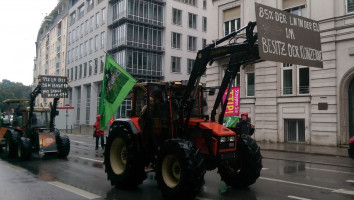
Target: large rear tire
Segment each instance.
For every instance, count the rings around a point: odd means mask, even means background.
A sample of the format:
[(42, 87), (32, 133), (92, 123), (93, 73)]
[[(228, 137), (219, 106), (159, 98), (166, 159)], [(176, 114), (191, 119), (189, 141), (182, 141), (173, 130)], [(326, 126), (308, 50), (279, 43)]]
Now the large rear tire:
[(133, 188), (139, 185), (146, 179), (146, 175), (144, 169), (143, 157), (142, 153), (138, 151), (137, 145), (134, 139), (132, 134), (127, 129), (121, 126), (114, 124), (108, 136), (106, 143), (104, 155), (104, 159), (105, 171), (107, 174), (107, 179), (111, 181), (111, 185), (113, 185), (119, 188)]
[(56, 137), (57, 149), (57, 153), (59, 158), (66, 158), (70, 152), (70, 140), (68, 136), (66, 135), (60, 135)]
[(31, 142), (29, 138), (21, 137), (21, 138), (18, 143), (18, 146), (17, 155), (20, 160), (29, 160), (31, 156), (32, 152), (32, 146)]
[(6, 144), (5, 151), (7, 155), (8, 158), (11, 158), (16, 157), (17, 153), (18, 143), (20, 139), (20, 134), (18, 132), (14, 131), (8, 131), (6, 134)]
[(238, 138), (237, 145), (237, 159), (221, 163), (218, 168), (218, 172), (220, 175), (222, 180), (228, 185), (235, 187), (247, 187), (252, 184), (256, 182), (260, 175), (260, 172), (262, 168), (262, 158), (259, 147), (256, 143), (251, 137), (247, 135), (242, 135), (244, 136)]
[(163, 196), (169, 199), (193, 199), (200, 192), (202, 187), (204, 184), (204, 177), (206, 170), (204, 161), (200, 153), (199, 154), (199, 149), (194, 146), (192, 142), (178, 139), (173, 139), (165, 141), (159, 152), (156, 175), (157, 181), (158, 184)]

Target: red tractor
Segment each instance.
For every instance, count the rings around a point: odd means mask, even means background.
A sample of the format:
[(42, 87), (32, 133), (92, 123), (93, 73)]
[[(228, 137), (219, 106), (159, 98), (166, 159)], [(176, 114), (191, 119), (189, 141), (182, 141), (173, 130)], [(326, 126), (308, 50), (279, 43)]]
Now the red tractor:
[[(198, 51), (193, 69), (187, 83), (179, 82), (145, 83), (139, 83), (134, 87), (130, 96), (132, 100), (132, 111), (129, 118), (116, 119), (110, 128), (104, 155), (105, 172), (112, 185), (120, 188), (135, 187), (143, 182), (146, 177), (147, 166), (155, 171), (157, 182), (163, 196), (169, 199), (192, 199), (200, 192), (204, 183), (204, 176), (207, 170), (213, 170), (217, 168), (222, 180), (228, 185), (235, 187), (246, 187), (254, 183), (259, 178), (262, 167), (262, 158), (259, 147), (249, 135), (239, 134), (233, 130), (222, 125), (227, 102), (222, 102), (222, 96), (227, 88), (231, 88), (231, 83), (242, 65), (259, 61), (258, 46), (256, 42), (258, 36), (252, 32), (256, 23), (249, 23), (249, 25), (219, 40), (203, 49)], [(209, 120), (209, 116), (204, 114), (203, 109), (207, 90), (199, 82), (201, 76), (205, 73), (207, 64), (215, 59), (224, 56), (230, 56), (229, 64), (221, 85)], [(245, 28), (247, 39), (241, 44), (235, 43), (219, 47), (217, 45), (234, 37)], [(216, 111), (221, 103), (221, 110), (219, 120), (215, 122)]]

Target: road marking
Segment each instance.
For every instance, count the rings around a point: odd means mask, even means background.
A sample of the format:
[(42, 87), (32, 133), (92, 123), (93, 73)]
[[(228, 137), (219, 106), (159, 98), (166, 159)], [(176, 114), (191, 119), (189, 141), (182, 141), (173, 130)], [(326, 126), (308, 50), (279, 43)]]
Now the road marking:
[(337, 189), (323, 187), (314, 185), (300, 183), (288, 181), (277, 179), (263, 177), (259, 177), (259, 179), (267, 180), (272, 181), (278, 182), (291, 184), (295, 185), (299, 185), (302, 186), (315, 188), (327, 190), (331, 190), (333, 191)]
[(60, 188), (76, 194), (86, 198), (89, 199), (94, 199), (99, 198), (101, 197), (97, 195), (83, 190), (66, 184), (56, 181), (52, 181), (54, 182), (47, 182), (50, 184)]
[(304, 167), (307, 169), (316, 170), (321, 171), (332, 172), (339, 173), (350, 174), (354, 174), (354, 173), (350, 172), (339, 171), (335, 170), (330, 170), (318, 168)]
[(339, 190), (335, 190), (331, 192), (339, 193), (343, 194), (354, 195), (354, 191), (342, 189), (337, 189)]
[(75, 142), (81, 144), (86, 144), (88, 142), (75, 141), (76, 140), (71, 140), (69, 141)]
[(301, 200), (312, 200), (310, 199), (305, 198), (294, 196), (288, 196), (288, 198), (296, 199)]
[(269, 168), (262, 168), (262, 170), (269, 170)]
[(272, 181), (278, 182), (291, 184), (296, 185), (302, 186), (315, 188), (319, 189), (330, 190), (332, 192), (344, 194), (354, 195), (354, 191), (353, 190), (337, 189), (329, 188), (313, 185), (300, 183), (288, 181), (277, 179), (268, 178), (264, 177), (259, 177), (259, 179), (267, 180)]
[(74, 156), (75, 157), (86, 160), (90, 160), (91, 161), (103, 163), (103, 161), (89, 158), (84, 157)]
[(346, 180), (346, 182), (353, 183), (354, 183), (354, 180)]

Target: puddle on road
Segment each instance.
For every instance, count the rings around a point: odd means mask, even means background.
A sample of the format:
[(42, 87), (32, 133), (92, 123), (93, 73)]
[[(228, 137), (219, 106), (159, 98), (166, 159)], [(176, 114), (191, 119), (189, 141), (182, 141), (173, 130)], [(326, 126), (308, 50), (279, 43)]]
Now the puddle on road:
[(285, 165), (284, 168), (284, 172), (285, 174), (296, 173), (307, 170), (305, 168), (305, 163), (294, 163), (291, 165)]

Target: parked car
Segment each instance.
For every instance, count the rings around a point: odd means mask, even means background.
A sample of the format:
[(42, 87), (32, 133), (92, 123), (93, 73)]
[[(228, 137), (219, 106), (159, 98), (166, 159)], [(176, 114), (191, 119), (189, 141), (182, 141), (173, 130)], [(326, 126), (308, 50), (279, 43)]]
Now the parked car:
[(348, 151), (349, 157), (353, 158), (354, 160), (354, 135), (349, 141), (349, 146)]

